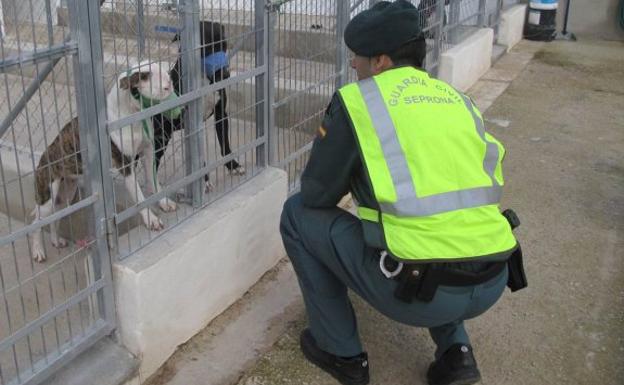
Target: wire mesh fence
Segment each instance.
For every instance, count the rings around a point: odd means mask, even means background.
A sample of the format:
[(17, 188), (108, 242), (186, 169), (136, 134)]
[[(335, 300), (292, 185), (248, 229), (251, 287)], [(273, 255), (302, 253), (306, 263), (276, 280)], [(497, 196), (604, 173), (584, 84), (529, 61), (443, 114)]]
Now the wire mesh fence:
[[(341, 35), (351, 17), (377, 2), (370, 0), (0, 0), (0, 195), (0, 385), (37, 383), (114, 327), (110, 266), (110, 259), (125, 259), (262, 171), (268, 165), (281, 167), (288, 172), (290, 193), (295, 192), (327, 104), (337, 88), (356, 79)], [(436, 75), (441, 54), (479, 27), (498, 25), (501, 7), (511, 1), (493, 0), (414, 0), (427, 43), (426, 69)]]
[(273, 89), (272, 96), (274, 135), (271, 139), (275, 151), (276, 163), (285, 169), (289, 176), (291, 191), (298, 187), (298, 179), (306, 163), (313, 139), (320, 124), (327, 103), (335, 89), (343, 68), (337, 59), (341, 36), (337, 32), (339, 20), (336, 16), (336, 9), (345, 4), (337, 1), (306, 0), (285, 4), (274, 12), (271, 19), (275, 26), (271, 57), (273, 61)]
[[(256, 37), (264, 34), (263, 18), (257, 18), (255, 8), (236, 7), (235, 1), (222, 3), (222, 8), (208, 7), (206, 2), (181, 1), (177, 2), (150, 2), (113, 0), (101, 13), (102, 74), (106, 101), (107, 118), (106, 129), (112, 138), (109, 162), (117, 172), (112, 181), (114, 188), (111, 195), (116, 211), (109, 214), (114, 218), (114, 241), (119, 257), (126, 257), (159, 236), (164, 228), (171, 228), (216, 199), (257, 174), (265, 163), (266, 152), (263, 148), (266, 141), (263, 116), (257, 112), (264, 102), (262, 78), (265, 70), (260, 69), (266, 52), (257, 50)], [(159, 98), (137, 93), (141, 79), (124, 89), (119, 84), (124, 79), (131, 79), (134, 72), (150, 74), (146, 89), (158, 90), (161, 85), (171, 82), (174, 93), (161, 99), (171, 107), (157, 112), (160, 107), (136, 105), (137, 100)], [(132, 132), (153, 131), (153, 155), (139, 149), (144, 138), (132, 139)], [(116, 148), (129, 158), (129, 164), (114, 158)], [(150, 208), (150, 204), (159, 206), (159, 212)], [(264, 2), (261, 6), (259, 15), (263, 16)], [(137, 170), (129, 177), (128, 169)], [(139, 184), (130, 178), (145, 181)]]
[(91, 186), (77, 189), (77, 181), (87, 175), (94, 179), (98, 176), (91, 169), (90, 155), (99, 150), (80, 138), (81, 130), (74, 119), (84, 104), (75, 87), (78, 58), (77, 41), (71, 38), (79, 28), (78, 18), (70, 25), (58, 25), (56, 3), (48, 0), (2, 2), (2, 34), (0, 40), (0, 80), (1, 86), (0, 121), (0, 384), (38, 383), (55, 368), (70, 359), (113, 328), (111, 279), (109, 274), (106, 244), (97, 239), (94, 219), (102, 204), (98, 189)]

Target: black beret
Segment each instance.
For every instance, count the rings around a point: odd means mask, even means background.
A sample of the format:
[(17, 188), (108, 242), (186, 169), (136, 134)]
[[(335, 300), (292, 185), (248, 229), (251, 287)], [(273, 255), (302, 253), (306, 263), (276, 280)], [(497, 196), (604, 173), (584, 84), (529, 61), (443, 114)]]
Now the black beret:
[(344, 39), (348, 48), (357, 55), (367, 57), (391, 53), (409, 41), (423, 37), (419, 19), (420, 13), (408, 0), (398, 0), (394, 2), (384, 1), (377, 3), (372, 7), (358, 14), (345, 27)]

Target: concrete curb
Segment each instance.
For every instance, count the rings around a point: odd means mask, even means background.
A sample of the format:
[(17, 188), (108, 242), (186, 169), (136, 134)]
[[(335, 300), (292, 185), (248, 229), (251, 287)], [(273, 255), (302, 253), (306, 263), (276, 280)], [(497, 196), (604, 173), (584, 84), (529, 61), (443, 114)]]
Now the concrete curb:
[(490, 28), (483, 28), (476, 31), (464, 41), (442, 54), (440, 60), (440, 64), (438, 77), (447, 82), (461, 91), (466, 91), (491, 67), (492, 48), (494, 35), (494, 31)]

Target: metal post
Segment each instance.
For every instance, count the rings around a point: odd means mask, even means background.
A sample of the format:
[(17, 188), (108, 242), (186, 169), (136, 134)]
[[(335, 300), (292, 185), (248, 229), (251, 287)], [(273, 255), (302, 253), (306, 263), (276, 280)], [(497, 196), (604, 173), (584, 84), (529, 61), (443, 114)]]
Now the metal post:
[(85, 194), (98, 196), (87, 216), (88, 233), (95, 238), (95, 251), (92, 255), (94, 280), (104, 279), (105, 287), (97, 293), (99, 311), (111, 329), (115, 323), (115, 318), (112, 288), (112, 274), (108, 243), (106, 232), (99, 226), (107, 224), (104, 218), (110, 218), (114, 215), (113, 200), (113, 185), (110, 173), (110, 138), (106, 130), (106, 115), (103, 77), (103, 69), (99, 5), (97, 1), (68, 0), (68, 5), (71, 34), (78, 44), (78, 54), (73, 57), (73, 68), (76, 81), (76, 98), (80, 132)]
[[(255, 125), (257, 138), (265, 137), (265, 141), (257, 148), (256, 165), (261, 168), (268, 164), (268, 155), (265, 134), (271, 135), (271, 131), (268, 128), (269, 107), (267, 102), (266, 93), (268, 82), (268, 76), (266, 68), (264, 72), (255, 78), (255, 86), (256, 118)], [(267, 11), (265, 5), (265, 0), (255, 0), (254, 5), (254, 27), (256, 43), (255, 62), (256, 68), (264, 66), (267, 61), (268, 52), (267, 37)]]
[(256, 0), (256, 17), (260, 18), (257, 12), (261, 12), (263, 20), (264, 29), (262, 32), (263, 37), (261, 43), (257, 49), (257, 56), (266, 66), (266, 71), (263, 77), (263, 85), (262, 95), (264, 102), (262, 105), (263, 109), (263, 129), (262, 134), (268, 134), (266, 144), (259, 149), (260, 153), (266, 152), (265, 156), (270, 166), (278, 166), (279, 161), (278, 142), (279, 131), (275, 124), (275, 116), (276, 112), (274, 107), (275, 95), (275, 31), (277, 23), (277, 16), (278, 8), (270, 6), (268, 8), (265, 1), (260, 0)]
[[(199, 12), (200, 8), (198, 0), (180, 0), (179, 11), (182, 17), (183, 26), (180, 39), (182, 72), (181, 76), (183, 93), (191, 92), (199, 88), (201, 83), (200, 50)], [(188, 175), (202, 168), (204, 158), (204, 139), (202, 127), (201, 99), (195, 99), (187, 105), (184, 117), (184, 126), (186, 163), (186, 171)], [(187, 196), (192, 196), (193, 207), (200, 207), (203, 199), (203, 182), (200, 178), (187, 187)]]
[[(0, 41), (4, 41), (5, 34), (4, 23), (4, 17), (2, 1), (0, 1)], [(0, 136), (1, 138), (1, 134)]]
[(460, 11), (461, 11), (460, 4), (460, 0), (451, 0), (449, 8), (448, 23), (447, 25), (449, 40), (451, 44), (458, 44), (459, 34), (458, 27), (459, 29)]
[(144, 20), (145, 15), (144, 10), (144, 4), (143, 0), (136, 0), (137, 8), (136, 16), (137, 20), (137, 31), (138, 41), (139, 57), (142, 58), (144, 57), (145, 49), (145, 45), (146, 37), (145, 39)]
[[(444, 15), (445, 9), (444, 0), (437, 0), (436, 5), (436, 16), (434, 38), (434, 44), (432, 52), (433, 58), (436, 64), (435, 67), (435, 71), (433, 71), (432, 75), (437, 76), (439, 71), (440, 63), (440, 59), (442, 51), (443, 34), (444, 30)], [(427, 61), (431, 60), (428, 57)]]
[(46, 16), (46, 24), (48, 35), (48, 44), (49, 46), (53, 45), (54, 41), (53, 36), (53, 28), (52, 13), (51, 0), (45, 0)]
[(348, 67), (347, 62), (347, 51), (346, 46), (343, 42), (343, 35), (350, 16), (350, 7), (348, 1), (336, 1), (336, 73), (335, 88), (338, 89), (347, 83), (348, 75), (347, 71)]
[(570, 4), (571, 0), (568, 0), (566, 6), (566, 8), (564, 16), (564, 24), (562, 32), (565, 36), (568, 32), (567, 29), (569, 16)]
[[(577, 39), (575, 35), (567, 30), (570, 7), (570, 4), (572, 0), (568, 0), (566, 4), (566, 9), (564, 15), (564, 21), (563, 30), (555, 36), (556, 41), (557, 40), (561, 40), (576, 41)], [(622, 26), (624, 27), (624, 23)]]
[(478, 9), (478, 25), (479, 27), (483, 27), (487, 26), (486, 13), (486, 6), (487, 0), (479, 0)]

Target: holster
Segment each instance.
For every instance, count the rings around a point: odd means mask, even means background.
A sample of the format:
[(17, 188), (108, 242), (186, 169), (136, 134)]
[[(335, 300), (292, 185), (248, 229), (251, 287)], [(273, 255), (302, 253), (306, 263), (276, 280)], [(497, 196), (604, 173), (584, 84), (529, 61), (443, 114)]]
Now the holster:
[[(394, 293), (395, 298), (407, 303), (411, 303), (414, 297), (419, 297), (424, 281), (428, 271), (428, 265), (413, 264), (408, 265), (404, 265), (399, 275), (395, 279), (399, 281)], [(434, 297), (432, 295), (429, 301)]]
[(528, 286), (523, 264), (523, 258), (522, 251), (520, 245), (518, 245), (517, 249), (514, 251), (507, 261), (508, 273), (508, 278), (507, 285), (513, 293), (514, 292), (520, 290)]
[[(507, 285), (513, 293), (514, 292), (520, 290), (528, 286), (523, 264), (523, 255), (519, 243), (517, 249), (512, 254), (507, 261), (508, 273), (508, 280)], [(516, 213), (511, 209), (506, 209), (502, 214), (507, 220), (512, 230), (516, 228), (520, 225), (520, 221)]]

